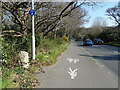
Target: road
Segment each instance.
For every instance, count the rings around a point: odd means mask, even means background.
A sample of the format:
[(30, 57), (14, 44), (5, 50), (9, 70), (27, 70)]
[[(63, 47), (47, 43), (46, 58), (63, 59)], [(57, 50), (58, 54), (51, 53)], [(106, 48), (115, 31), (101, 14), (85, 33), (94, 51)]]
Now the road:
[(36, 88), (118, 88), (118, 58), (120, 57), (117, 46), (115, 47), (107, 45), (99, 45), (87, 46), (83, 46), (82, 47), (81, 42), (78, 42), (72, 41), (67, 50), (58, 58), (58, 62), (55, 65), (44, 68), (46, 72), (47, 73), (40, 73), (36, 75), (36, 77), (37, 79), (42, 81), (42, 83)]

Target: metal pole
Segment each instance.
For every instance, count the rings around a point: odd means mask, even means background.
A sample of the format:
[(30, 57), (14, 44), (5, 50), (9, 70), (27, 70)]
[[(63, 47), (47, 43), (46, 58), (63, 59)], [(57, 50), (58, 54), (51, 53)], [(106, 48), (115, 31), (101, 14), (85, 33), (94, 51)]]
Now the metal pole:
[[(34, 27), (34, 14), (32, 17), (32, 59), (35, 60), (35, 40)], [(32, 0), (32, 8), (34, 11), (34, 0)]]

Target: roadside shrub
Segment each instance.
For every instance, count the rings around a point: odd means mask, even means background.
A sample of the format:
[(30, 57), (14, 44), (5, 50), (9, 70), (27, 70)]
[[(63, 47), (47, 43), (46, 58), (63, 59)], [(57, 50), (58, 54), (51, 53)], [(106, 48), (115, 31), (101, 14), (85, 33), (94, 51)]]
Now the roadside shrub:
[(31, 53), (31, 37), (28, 36), (24, 37), (19, 37), (5, 36), (6, 37), (2, 37), (2, 49), (1, 47), (2, 53), (2, 62), (3, 66), (8, 67), (12, 67), (18, 64), (18, 62), (20, 59), (18, 55), (19, 51), (25, 50), (26, 51), (30, 53)]
[(35, 39), (35, 46), (38, 47), (40, 45), (43, 38), (41, 34), (36, 34)]
[[(19, 51), (23, 50), (28, 52), (30, 57), (31, 53), (31, 35), (26, 35), (28, 36), (20, 37), (6, 36), (2, 37), (2, 45), (1, 49), (3, 54), (2, 55), (2, 72), (4, 72), (3, 76), (3, 83), (2, 83), (4, 87), (3, 88), (9, 87), (13, 87), (10, 85), (16, 85), (17, 87), (24, 88), (33, 87), (37, 81), (33, 76), (32, 76), (35, 71), (35, 70), (39, 70), (39, 66), (37, 69), (37, 65), (41, 64), (44, 65), (50, 65), (56, 62), (56, 57), (67, 47), (66, 45), (67, 41), (66, 43), (63, 38), (58, 38), (54, 39), (48, 38), (44, 38), (40, 35), (36, 35), (36, 53), (37, 61), (36, 59), (35, 64), (36, 68), (32, 68), (32, 66), (28, 69), (26, 70), (19, 66), (19, 61), (20, 59), (18, 55)], [(41, 50), (42, 48), (43, 52), (41, 52)], [(13, 73), (8, 73), (11, 72)], [(12, 80), (11, 78), (12, 76)], [(31, 78), (32, 77), (34, 78)], [(6, 83), (7, 82), (9, 83)]]
[(85, 36), (87, 40), (87, 38), (88, 38), (92, 40), (93, 40), (99, 36), (99, 34), (88, 34)]
[(120, 39), (120, 35), (118, 34), (120, 34), (118, 29), (114, 28), (110, 28), (112, 29), (107, 29), (102, 32), (99, 36), (99, 38), (100, 38), (106, 42), (117, 41), (119, 41)]
[(69, 37), (65, 35), (64, 34), (63, 39), (68, 42), (69, 42)]

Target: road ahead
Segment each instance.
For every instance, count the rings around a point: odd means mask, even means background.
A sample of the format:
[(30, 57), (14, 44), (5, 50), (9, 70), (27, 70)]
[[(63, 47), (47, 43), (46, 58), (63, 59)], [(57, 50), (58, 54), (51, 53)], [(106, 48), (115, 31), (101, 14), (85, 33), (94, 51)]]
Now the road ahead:
[(43, 81), (41, 85), (37, 86), (40, 88), (118, 88), (118, 58), (120, 58), (119, 52), (117, 47), (115, 47), (107, 45), (99, 45), (87, 46), (83, 46), (82, 47), (81, 42), (75, 42), (73, 41), (68, 48), (58, 59), (59, 61), (53, 66), (48, 67), (44, 68), (46, 72), (47, 73), (41, 73), (36, 75), (36, 78)]

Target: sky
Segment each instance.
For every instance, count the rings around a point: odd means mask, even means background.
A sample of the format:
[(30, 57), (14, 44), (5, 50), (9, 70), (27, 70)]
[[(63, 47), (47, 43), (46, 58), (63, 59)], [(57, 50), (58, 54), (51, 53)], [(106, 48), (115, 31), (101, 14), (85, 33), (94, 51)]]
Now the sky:
[(109, 18), (106, 14), (106, 10), (109, 8), (111, 8), (117, 5), (119, 3), (117, 2), (100, 2), (99, 5), (101, 5), (93, 8), (93, 9), (89, 7), (84, 7), (88, 12), (88, 13), (90, 17), (89, 22), (85, 24), (84, 23), (84, 27), (91, 27), (91, 26), (93, 22), (96, 17), (101, 17), (105, 19), (107, 24), (107, 26), (115, 26), (115, 21), (110, 19)]

